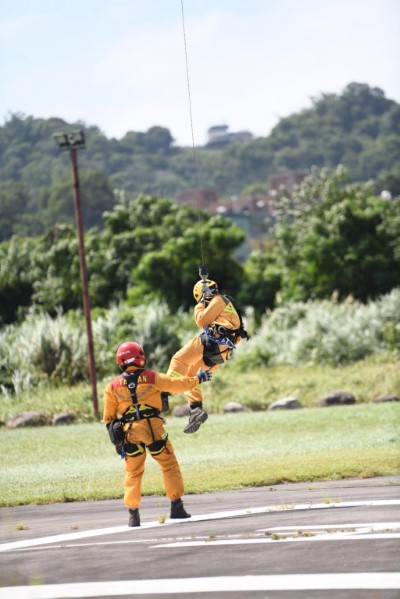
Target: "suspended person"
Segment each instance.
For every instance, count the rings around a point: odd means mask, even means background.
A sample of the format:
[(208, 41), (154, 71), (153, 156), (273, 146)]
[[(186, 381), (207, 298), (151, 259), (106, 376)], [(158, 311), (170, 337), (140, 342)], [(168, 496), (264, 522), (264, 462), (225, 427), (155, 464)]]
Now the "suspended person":
[(109, 431), (110, 437), (125, 461), (124, 502), (129, 511), (129, 527), (140, 526), (139, 508), (141, 501), (141, 487), (147, 450), (161, 467), (166, 495), (171, 502), (170, 518), (175, 519), (189, 518), (190, 514), (186, 512), (182, 499), (184, 487), (181, 471), (172, 445), (164, 428), (165, 420), (160, 416), (161, 404), (160, 392), (177, 393), (187, 392), (213, 377), (209, 369), (177, 379), (145, 368), (146, 360), (143, 348), (137, 343), (128, 341), (118, 347), (116, 361), (122, 372), (109, 383), (105, 390), (103, 420)]
[[(193, 294), (197, 303), (194, 309), (194, 315), (196, 323), (204, 331), (199, 335), (194, 337), (172, 357), (167, 373), (179, 380), (179, 377), (192, 376), (200, 369), (208, 368), (214, 370), (231, 357), (234, 350), (243, 338), (250, 338), (244, 328), (240, 311), (235, 307), (233, 298), (219, 293), (217, 283), (212, 280), (203, 278), (194, 285)], [(185, 433), (195, 433), (209, 416), (203, 407), (203, 400), (200, 385), (196, 385), (195, 387), (185, 392), (190, 408), (189, 422), (184, 429)]]

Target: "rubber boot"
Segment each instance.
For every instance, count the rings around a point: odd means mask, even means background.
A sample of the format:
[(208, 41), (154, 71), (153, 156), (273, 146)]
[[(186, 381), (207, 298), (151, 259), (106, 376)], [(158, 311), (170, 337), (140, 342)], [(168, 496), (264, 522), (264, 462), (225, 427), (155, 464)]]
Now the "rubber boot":
[(185, 511), (184, 505), (181, 499), (180, 498), (171, 502), (171, 509), (170, 518), (173, 519), (181, 519), (190, 518), (191, 516), (190, 514)]
[(129, 520), (129, 524), (128, 522), (129, 527), (136, 527), (140, 526), (140, 518), (139, 509), (137, 508), (135, 509), (129, 509), (129, 516), (130, 514)]

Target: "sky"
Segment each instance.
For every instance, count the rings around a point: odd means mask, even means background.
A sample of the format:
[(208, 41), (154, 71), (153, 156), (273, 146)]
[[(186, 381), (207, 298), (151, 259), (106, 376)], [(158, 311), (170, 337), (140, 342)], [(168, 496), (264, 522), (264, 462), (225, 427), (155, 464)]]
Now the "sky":
[[(351, 81), (381, 88), (387, 97), (400, 103), (400, 0), (0, 0), (0, 125), (17, 112), (37, 118), (59, 117), (70, 123), (81, 121), (90, 126), (96, 126), (108, 137), (122, 138), (128, 131), (145, 131), (154, 126), (168, 127), (177, 146), (205, 145), (210, 126), (227, 125), (230, 132), (249, 131), (256, 137), (268, 135), (281, 118), (311, 107), (313, 99), (327, 93), (340, 94)], [(188, 63), (186, 68), (185, 37)]]

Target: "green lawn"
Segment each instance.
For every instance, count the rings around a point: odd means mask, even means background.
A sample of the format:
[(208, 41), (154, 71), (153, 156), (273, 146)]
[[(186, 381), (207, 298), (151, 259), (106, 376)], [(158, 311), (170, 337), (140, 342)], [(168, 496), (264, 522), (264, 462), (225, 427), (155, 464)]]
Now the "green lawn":
[[(167, 428), (182, 467), (187, 493), (194, 493), (272, 484), (287, 481), (306, 481), (350, 477), (366, 477), (398, 474), (400, 470), (400, 405), (394, 402), (383, 404), (359, 404), (344, 407), (316, 408), (271, 412), (249, 412), (229, 415), (213, 414), (195, 435), (186, 435), (181, 431), (187, 419), (167, 417)], [(103, 425), (91, 422), (61, 427), (46, 427), (11, 430), (0, 428), (0, 470), (1, 506), (83, 500), (108, 499), (122, 497), (123, 475), (123, 464), (108, 439), (107, 431)], [(161, 475), (157, 465), (149, 455), (144, 479), (143, 494), (163, 494)]]

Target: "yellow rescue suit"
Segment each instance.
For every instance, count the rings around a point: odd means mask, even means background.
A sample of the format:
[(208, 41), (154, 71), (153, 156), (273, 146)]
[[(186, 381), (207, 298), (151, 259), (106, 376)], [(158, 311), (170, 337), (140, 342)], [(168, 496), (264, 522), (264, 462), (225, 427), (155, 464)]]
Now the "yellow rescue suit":
[[(164, 428), (164, 420), (158, 416), (129, 421), (124, 425), (125, 439), (124, 445), (125, 455), (124, 505), (130, 509), (135, 509), (139, 507), (141, 502), (141, 485), (144, 471), (147, 449), (161, 468), (166, 495), (172, 501), (182, 497), (184, 490), (182, 475), (173, 447)], [(139, 412), (145, 413), (148, 408), (161, 411), (161, 403), (160, 392), (179, 393), (185, 392), (195, 388), (199, 382), (198, 376), (188, 376), (178, 379), (173, 378), (167, 375), (148, 370), (138, 369), (142, 371), (137, 380), (136, 395), (139, 406)], [(102, 423), (108, 424), (115, 418), (122, 415), (132, 407), (132, 398), (125, 379), (122, 374), (113, 379), (110, 384), (106, 387), (104, 395), (104, 407)], [(125, 371), (131, 373), (139, 370), (134, 366), (129, 366)]]
[[(172, 357), (168, 370), (168, 374), (178, 379), (185, 376), (194, 376), (200, 368), (215, 370), (231, 356), (233, 350), (228, 346), (210, 342), (204, 332), (202, 334), (193, 338)], [(194, 315), (196, 323), (200, 328), (210, 327), (217, 338), (223, 337), (218, 331), (219, 326), (233, 332), (239, 329), (241, 325), (240, 318), (231, 301), (226, 297), (217, 293), (208, 304), (201, 301), (194, 307)], [(190, 404), (197, 402), (202, 402), (202, 392), (199, 384), (196, 387), (184, 393)], [(233, 335), (233, 344), (237, 346), (241, 339), (240, 335)]]

